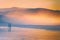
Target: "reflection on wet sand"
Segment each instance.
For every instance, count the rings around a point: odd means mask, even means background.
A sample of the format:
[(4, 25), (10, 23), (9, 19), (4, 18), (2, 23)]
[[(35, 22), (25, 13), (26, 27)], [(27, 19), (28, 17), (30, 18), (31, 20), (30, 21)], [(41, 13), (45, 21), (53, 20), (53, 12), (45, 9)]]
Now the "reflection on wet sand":
[(53, 30), (49, 31), (51, 30), (38, 29), (25, 28), (12, 27), (12, 31), (10, 32), (1, 32), (0, 35), (0, 40), (60, 40), (60, 31), (51, 31)]

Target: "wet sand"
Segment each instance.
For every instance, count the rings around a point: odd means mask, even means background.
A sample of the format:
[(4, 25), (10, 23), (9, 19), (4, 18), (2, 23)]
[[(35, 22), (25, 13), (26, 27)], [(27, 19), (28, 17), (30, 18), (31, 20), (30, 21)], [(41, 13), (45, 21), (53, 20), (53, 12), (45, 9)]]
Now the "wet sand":
[(49, 31), (51, 30), (38, 29), (26, 28), (24, 28), (12, 27), (12, 31), (10, 32), (6, 31), (4, 32), (0, 32), (0, 40), (60, 40), (60, 31), (51, 31), (53, 30)]

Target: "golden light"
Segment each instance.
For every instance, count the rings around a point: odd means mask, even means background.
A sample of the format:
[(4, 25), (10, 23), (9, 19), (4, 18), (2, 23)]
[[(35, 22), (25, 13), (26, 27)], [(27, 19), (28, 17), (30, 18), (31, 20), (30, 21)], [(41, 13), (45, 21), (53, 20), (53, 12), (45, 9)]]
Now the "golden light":
[(60, 8), (59, 4), (60, 4), (59, 0), (55, 1), (57, 0), (0, 0), (0, 8), (7, 8), (14, 7), (27, 8), (44, 8), (56, 10), (56, 9), (59, 10), (60, 10)]

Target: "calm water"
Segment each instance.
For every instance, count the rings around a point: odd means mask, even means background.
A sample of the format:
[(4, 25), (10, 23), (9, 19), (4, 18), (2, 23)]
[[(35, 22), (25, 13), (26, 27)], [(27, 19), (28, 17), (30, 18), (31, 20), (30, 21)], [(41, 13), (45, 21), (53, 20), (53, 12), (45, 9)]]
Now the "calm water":
[(60, 40), (60, 31), (51, 30), (41, 29), (28, 28), (24, 28), (16, 27), (12, 27), (11, 32), (8, 32), (8, 27), (0, 27), (0, 40)]

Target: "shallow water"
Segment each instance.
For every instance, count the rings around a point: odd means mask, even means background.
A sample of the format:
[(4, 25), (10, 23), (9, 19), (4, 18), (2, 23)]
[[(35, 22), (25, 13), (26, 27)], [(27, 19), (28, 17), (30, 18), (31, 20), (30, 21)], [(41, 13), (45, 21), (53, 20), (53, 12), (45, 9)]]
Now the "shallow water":
[(12, 27), (11, 32), (8, 32), (8, 27), (0, 27), (1, 31), (0, 32), (0, 40), (60, 40), (60, 31), (55, 31), (42, 29), (38, 29), (28, 28), (22, 28), (16, 27)]

